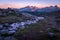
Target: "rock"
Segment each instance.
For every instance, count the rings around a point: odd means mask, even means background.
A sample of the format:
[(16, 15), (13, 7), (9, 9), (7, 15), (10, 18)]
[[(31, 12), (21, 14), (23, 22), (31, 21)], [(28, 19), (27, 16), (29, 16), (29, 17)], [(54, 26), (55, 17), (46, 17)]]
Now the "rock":
[(22, 27), (24, 24), (25, 26), (25, 22), (21, 22)]
[(45, 31), (40, 31), (42, 33)]
[(19, 27), (22, 29), (23, 29), (26, 27), (24, 26)]
[(4, 38), (4, 40), (17, 40), (17, 39), (11, 36)]
[(10, 30), (12, 31), (8, 31), (8, 34), (13, 34), (17, 31), (14, 30)]
[(21, 25), (18, 23), (14, 23), (9, 26), (13, 27), (10, 29), (14, 29), (17, 30), (17, 28)]
[(3, 29), (3, 26), (4, 25), (0, 24), (0, 30)]
[(8, 30), (3, 30), (5, 29), (1, 30), (1, 34), (4, 34), (8, 32)]
[(3, 39), (0, 35), (0, 40), (2, 40)]
[(48, 35), (51, 37), (55, 36), (54, 35), (54, 33), (50, 32), (48, 32)]

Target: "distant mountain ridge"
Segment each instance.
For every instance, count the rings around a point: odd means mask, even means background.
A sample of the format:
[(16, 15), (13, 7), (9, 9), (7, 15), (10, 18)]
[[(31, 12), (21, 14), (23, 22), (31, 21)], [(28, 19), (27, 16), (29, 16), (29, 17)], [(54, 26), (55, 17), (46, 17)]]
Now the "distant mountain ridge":
[(23, 8), (20, 8), (20, 11), (34, 11), (38, 9), (37, 7), (33, 6), (27, 6)]
[(56, 5), (54, 6), (53, 6), (42, 8), (38, 8), (34, 6), (27, 6), (23, 8), (20, 8), (20, 11), (32, 12), (51, 12), (55, 11), (60, 10), (60, 8)]

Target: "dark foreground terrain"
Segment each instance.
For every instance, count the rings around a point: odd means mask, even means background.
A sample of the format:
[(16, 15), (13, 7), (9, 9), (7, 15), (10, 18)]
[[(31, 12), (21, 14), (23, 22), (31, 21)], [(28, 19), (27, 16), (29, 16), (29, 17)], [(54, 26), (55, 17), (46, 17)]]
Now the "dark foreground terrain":
[[(43, 14), (38, 15), (34, 14), (36, 15), (30, 15), (35, 13), (39, 14), (39, 12), (21, 12), (16, 9), (17, 10), (14, 10), (9, 8), (7, 9), (0, 9), (0, 40), (60, 40), (60, 10), (55, 11), (51, 12), (43, 12)], [(45, 14), (44, 15), (44, 13), (45, 13)]]

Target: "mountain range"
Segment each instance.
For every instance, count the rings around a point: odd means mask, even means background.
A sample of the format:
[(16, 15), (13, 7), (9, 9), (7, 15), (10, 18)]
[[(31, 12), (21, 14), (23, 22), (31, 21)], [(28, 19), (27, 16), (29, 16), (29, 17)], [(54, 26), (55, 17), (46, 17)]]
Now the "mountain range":
[(56, 5), (54, 6), (47, 7), (43, 8), (38, 8), (34, 6), (27, 6), (23, 8), (20, 8), (19, 11), (26, 12), (51, 12), (55, 11), (60, 10), (60, 8)]

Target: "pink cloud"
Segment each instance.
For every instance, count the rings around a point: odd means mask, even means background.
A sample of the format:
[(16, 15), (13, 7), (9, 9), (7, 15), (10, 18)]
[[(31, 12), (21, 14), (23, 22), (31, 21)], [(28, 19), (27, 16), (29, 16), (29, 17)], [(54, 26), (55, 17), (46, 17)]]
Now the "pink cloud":
[(0, 4), (0, 8), (9, 8), (7, 7), (15, 8), (19, 8), (24, 7), (24, 5), (18, 4)]
[[(9, 8), (7, 7), (15, 8), (19, 8), (27, 6), (26, 4), (22, 4), (24, 5), (17, 3), (18, 4), (12, 3), (14, 4), (0, 4), (0, 8)], [(52, 4), (47, 4), (49, 5), (43, 4), (45, 5), (39, 4), (36, 4), (32, 5), (40, 8), (51, 6)], [(58, 6), (60, 7), (59, 3)], [(32, 6), (31, 4), (30, 6)], [(53, 6), (54, 6), (55, 5), (53, 5)]]

